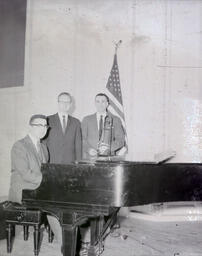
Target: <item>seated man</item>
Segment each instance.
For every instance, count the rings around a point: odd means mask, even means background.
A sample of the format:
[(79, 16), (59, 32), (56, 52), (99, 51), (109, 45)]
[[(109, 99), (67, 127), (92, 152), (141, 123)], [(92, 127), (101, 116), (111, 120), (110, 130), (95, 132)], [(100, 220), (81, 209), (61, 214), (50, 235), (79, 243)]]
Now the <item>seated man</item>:
[(111, 131), (110, 138), (111, 142), (110, 149), (110, 155), (116, 155), (119, 150), (125, 145), (125, 135), (123, 127), (120, 118), (114, 115), (107, 110), (109, 103), (109, 99), (107, 95), (103, 93), (100, 93), (95, 96), (95, 103), (96, 113), (87, 116), (83, 118), (82, 124), (82, 128), (83, 150), (83, 159), (91, 159), (99, 154), (101, 154), (107, 151), (107, 145), (102, 142), (106, 139), (103, 136), (103, 131), (106, 124), (106, 120), (110, 121), (109, 122), (109, 127), (111, 124)]
[[(11, 179), (10, 184), (9, 195), (8, 199), (13, 202), (21, 203), (22, 199), (22, 189), (31, 189), (35, 190), (39, 187), (42, 180), (41, 164), (47, 162), (49, 157), (47, 147), (39, 141), (46, 135), (47, 129), (47, 120), (46, 116), (40, 114), (31, 116), (29, 123), (29, 131), (27, 135), (22, 139), (15, 142), (12, 148), (11, 153)], [(57, 219), (53, 216), (47, 216), (49, 223), (54, 234), (56, 239), (61, 245), (62, 241), (62, 233), (60, 225)]]
[(41, 163), (46, 163), (48, 160), (48, 152), (46, 146), (40, 143), (40, 139), (44, 137), (47, 131), (47, 125), (46, 116), (42, 115), (34, 115), (30, 118), (29, 125), (29, 133), (22, 139), (17, 141), (13, 146), (11, 152), (11, 177), (9, 195), (9, 200), (15, 202), (21, 203), (22, 197), (22, 189), (36, 189), (40, 184), (42, 179), (41, 168)]

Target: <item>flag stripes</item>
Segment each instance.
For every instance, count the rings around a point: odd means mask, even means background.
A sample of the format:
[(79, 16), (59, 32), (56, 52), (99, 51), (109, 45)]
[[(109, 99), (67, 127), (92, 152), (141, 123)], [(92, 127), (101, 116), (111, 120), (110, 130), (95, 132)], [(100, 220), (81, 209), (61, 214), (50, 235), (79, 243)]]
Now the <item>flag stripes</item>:
[(106, 93), (109, 98), (109, 102), (110, 104), (108, 108), (111, 113), (117, 116), (121, 119), (125, 132), (126, 140), (127, 142), (126, 129), (125, 118), (124, 113), (122, 95), (120, 81), (118, 65), (117, 60), (117, 54), (115, 53), (112, 67), (108, 80), (106, 87)]

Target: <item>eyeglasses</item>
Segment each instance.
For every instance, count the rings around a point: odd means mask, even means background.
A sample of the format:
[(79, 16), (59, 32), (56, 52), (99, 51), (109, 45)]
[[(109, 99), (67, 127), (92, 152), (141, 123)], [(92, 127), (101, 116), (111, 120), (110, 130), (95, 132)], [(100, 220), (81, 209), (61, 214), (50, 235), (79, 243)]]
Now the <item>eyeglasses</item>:
[(49, 127), (49, 125), (35, 124), (31, 124), (31, 126), (41, 127), (46, 128), (48, 129)]
[(58, 103), (62, 103), (69, 104), (72, 102), (70, 101), (58, 101)]

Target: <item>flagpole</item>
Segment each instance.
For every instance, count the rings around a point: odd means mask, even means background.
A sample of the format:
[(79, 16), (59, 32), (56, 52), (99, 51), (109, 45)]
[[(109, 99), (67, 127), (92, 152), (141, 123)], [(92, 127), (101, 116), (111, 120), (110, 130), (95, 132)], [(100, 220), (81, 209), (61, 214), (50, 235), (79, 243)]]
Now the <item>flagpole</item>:
[[(125, 125), (125, 136), (126, 144), (124, 148), (123, 147), (123, 152), (125, 149), (124, 155), (128, 153), (128, 139), (126, 129), (126, 123), (124, 119)], [(115, 47), (115, 55), (117, 55), (117, 51), (122, 42), (122, 40), (119, 40), (116, 44), (114, 41)], [(124, 110), (124, 106), (122, 103), (123, 112), (126, 112)]]
[(122, 40), (120, 40), (116, 43), (114, 43), (115, 45), (115, 54), (117, 54), (117, 51), (119, 47), (122, 42)]

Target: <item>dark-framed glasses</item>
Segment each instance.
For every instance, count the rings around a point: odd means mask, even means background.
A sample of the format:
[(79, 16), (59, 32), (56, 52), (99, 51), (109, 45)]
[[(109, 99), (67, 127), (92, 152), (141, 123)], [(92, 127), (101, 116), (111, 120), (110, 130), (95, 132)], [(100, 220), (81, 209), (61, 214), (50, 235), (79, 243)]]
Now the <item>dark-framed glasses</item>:
[(46, 128), (48, 129), (49, 127), (49, 125), (37, 124), (31, 124), (31, 126), (41, 127)]
[(69, 104), (71, 104), (71, 101), (63, 101), (59, 100), (58, 103)]

